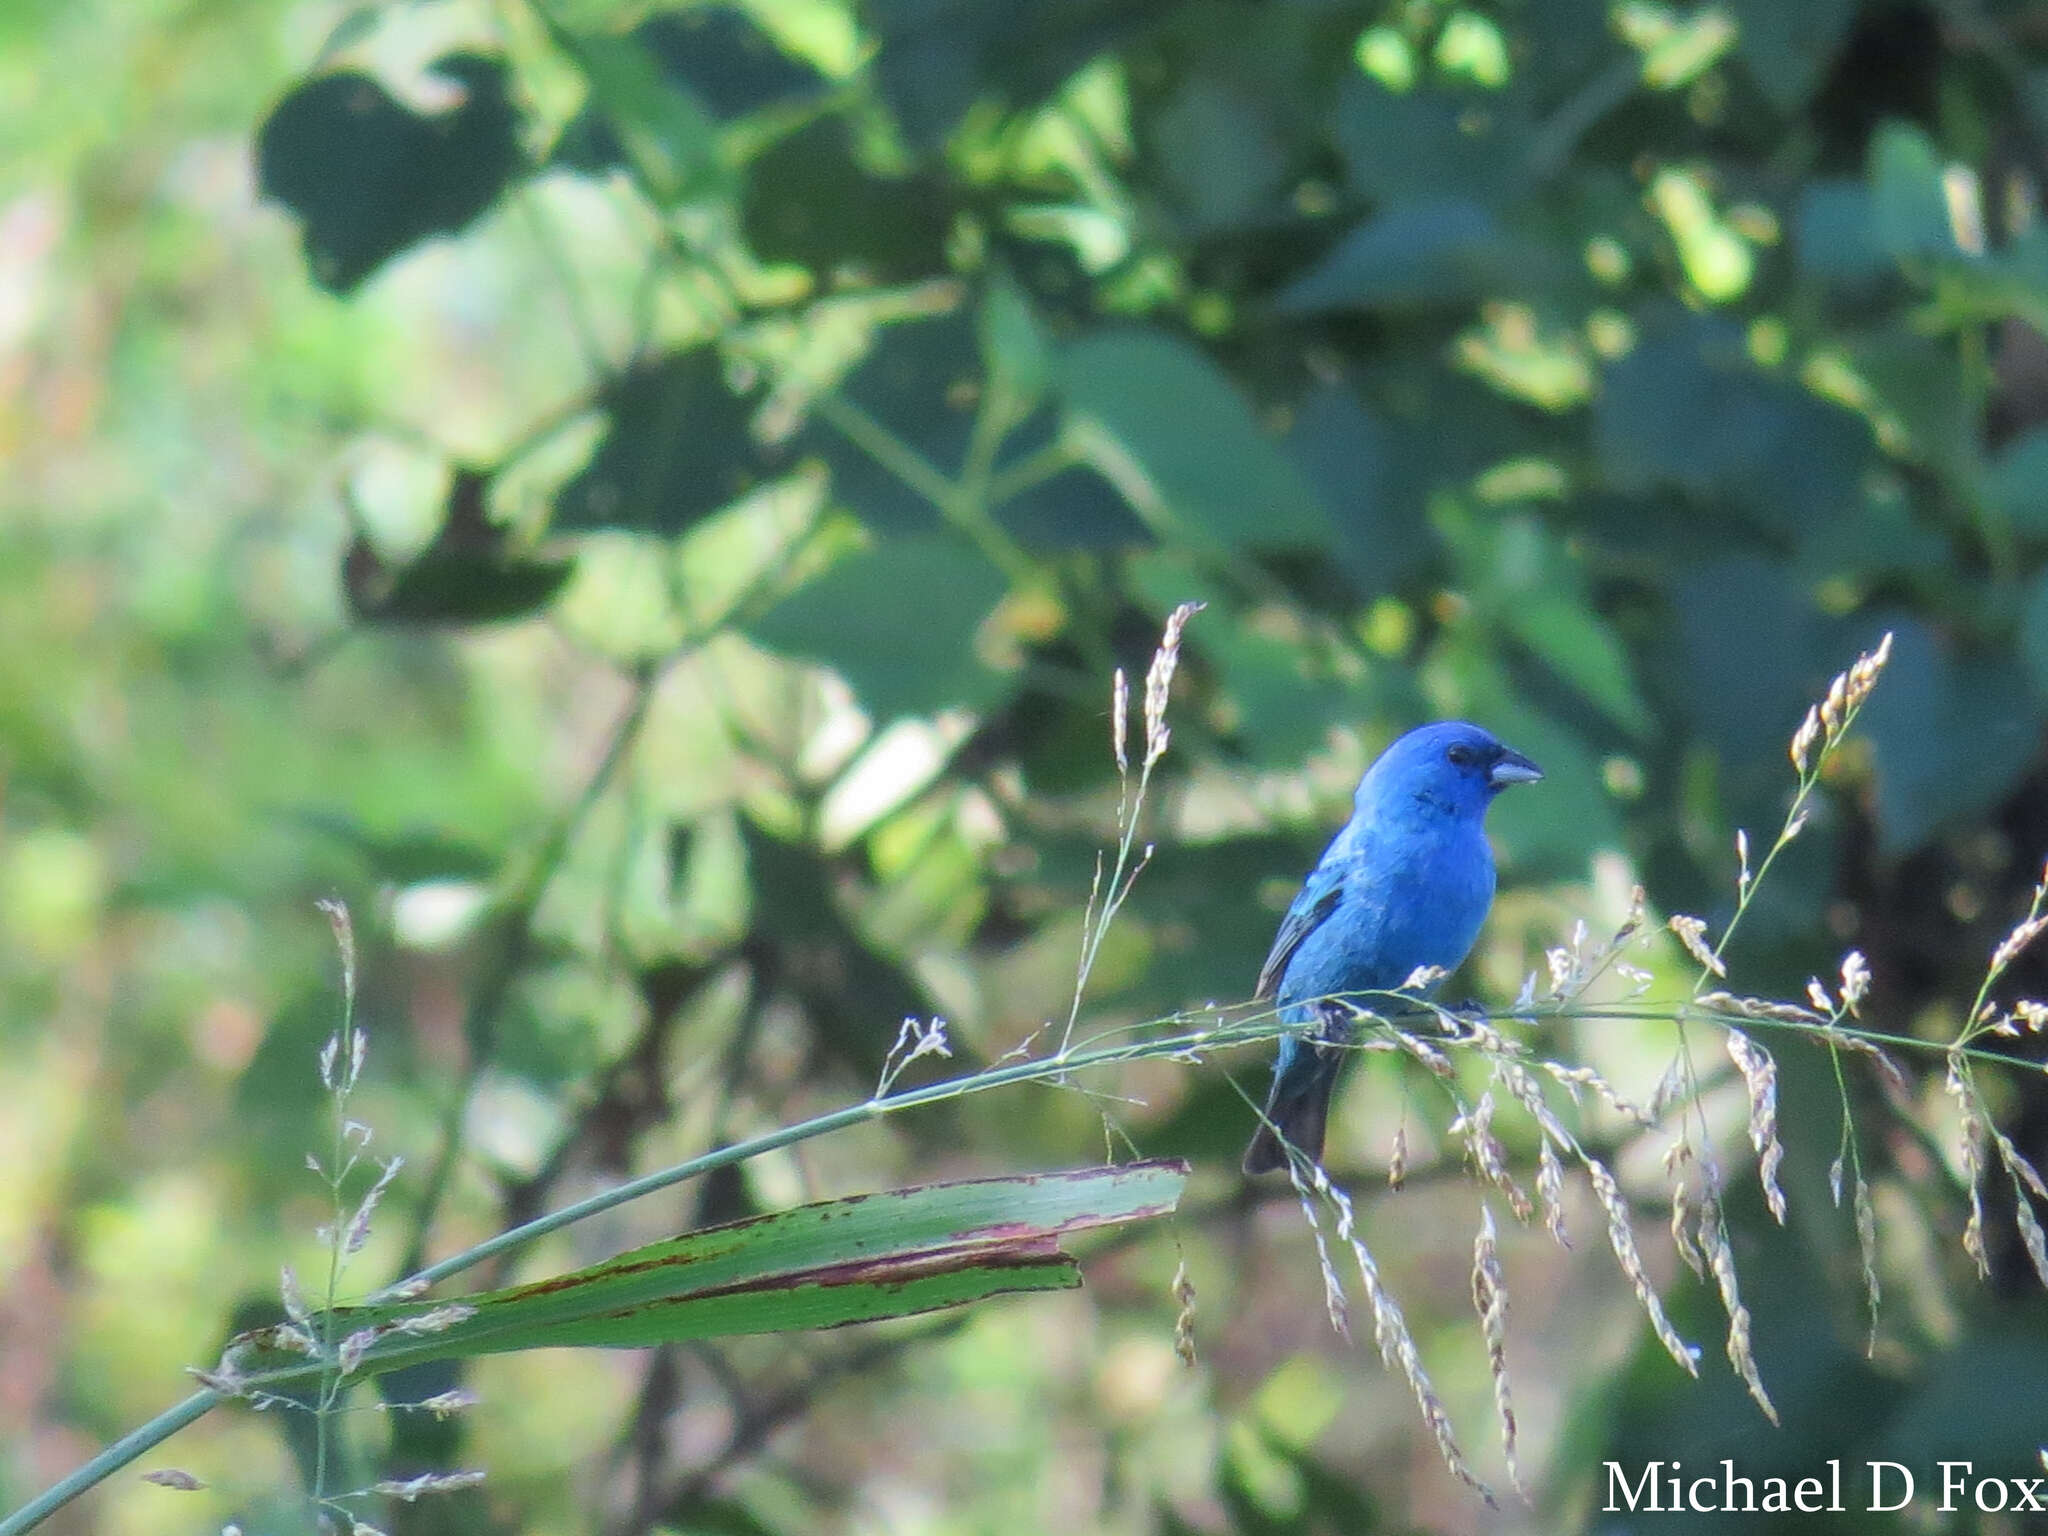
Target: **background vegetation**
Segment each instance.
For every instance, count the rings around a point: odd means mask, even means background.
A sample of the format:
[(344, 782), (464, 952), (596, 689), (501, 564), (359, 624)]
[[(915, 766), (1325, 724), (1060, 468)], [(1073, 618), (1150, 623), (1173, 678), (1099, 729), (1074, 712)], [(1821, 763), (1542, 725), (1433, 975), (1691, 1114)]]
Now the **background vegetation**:
[[(1746, 989), (1790, 997), (1861, 948), (1876, 1028), (1948, 1040), (2048, 850), (2041, 738), (2048, 693), (2048, 17), (2030, 3), (1370, 4), (1349, 0), (760, 0), (748, 5), (25, 1), (0, 21), (0, 933), (0, 1505), (12, 1505), (170, 1400), (231, 1329), (274, 1312), (279, 1262), (307, 1265), (325, 1194), (302, 1160), (326, 1135), (315, 1058), (340, 1004), (326, 894), (356, 911), (370, 1067), (352, 1111), (405, 1157), (363, 1261), (380, 1279), (633, 1173), (866, 1096), (905, 1016), (947, 1018), (957, 1066), (997, 1060), (1069, 1012), (1094, 860), (1115, 833), (1108, 676), (1142, 669), (1171, 606), (1197, 598), (1140, 881), (1101, 949), (1081, 1015), (1090, 1032), (1243, 997), (1282, 909), (1374, 750), (1422, 717), (1478, 718), (1550, 772), (1496, 811), (1504, 894), (1458, 993), (1503, 1002), (1578, 918), (1611, 929), (1633, 884), (1721, 929), (1735, 901), (1737, 828), (1767, 838), (1794, 790), (1785, 743), (1829, 676), (1890, 629), (1892, 663), (1811, 822), (1758, 895), (1731, 960)], [(1904, 1116), (1858, 1083), (1887, 1302), (1869, 1357), (1852, 1219), (1825, 1192), (1838, 1125), (1827, 1055), (1795, 1041), (1778, 1049), (1792, 1221), (1776, 1228), (1745, 1177), (1728, 1204), (1777, 1430), (1712, 1354), (1694, 1384), (1663, 1355), (1609, 1259), (1503, 1231), (1530, 1508), (1490, 1513), (1445, 1473), (1397, 1378), (1332, 1334), (1293, 1196), (1237, 1180), (1262, 1058), (1146, 1064), (1077, 1093), (1023, 1086), (814, 1141), (573, 1229), (498, 1277), (560, 1270), (705, 1221), (936, 1177), (1081, 1166), (1129, 1143), (1196, 1164), (1182, 1215), (1089, 1261), (1090, 1288), (864, 1330), (635, 1353), (505, 1356), (462, 1372), (481, 1405), (450, 1421), (360, 1417), (387, 1470), (483, 1465), (484, 1487), (391, 1514), (393, 1529), (810, 1532), (1574, 1529), (1594, 1522), (1602, 1460), (1738, 1458), (1753, 1477), (1875, 1456), (2024, 1472), (2048, 1428), (2048, 1330), (2007, 1206), (1992, 1212), (1989, 1284), (1962, 1257), (1954, 1107), (1918, 1059)], [(1456, 1418), (1483, 1425), (1493, 1391), (1466, 1289), (1476, 1194), (1440, 1116), (1383, 1060), (1354, 1074), (1330, 1150)], [(297, 1476), (290, 1417), (214, 1414), (171, 1447), (207, 1492), (111, 1485), (71, 1529), (285, 1528)], [(1670, 1052), (1669, 1025), (1583, 1022), (1537, 1042), (1647, 1098)], [(1655, 1274), (1672, 1275), (1652, 1144), (1609, 1130)], [(1988, 1081), (1999, 1123), (2036, 1163), (2048, 1154), (2048, 1092), (2018, 1069)], [(1679, 1270), (1668, 1297), (1688, 1337), (1715, 1336), (1710, 1290)], [(1184, 1259), (1197, 1295), (1194, 1368), (1175, 1358), (1172, 1275)], [(1408, 1188), (1383, 1189), (1395, 1123), (1408, 1138)]]

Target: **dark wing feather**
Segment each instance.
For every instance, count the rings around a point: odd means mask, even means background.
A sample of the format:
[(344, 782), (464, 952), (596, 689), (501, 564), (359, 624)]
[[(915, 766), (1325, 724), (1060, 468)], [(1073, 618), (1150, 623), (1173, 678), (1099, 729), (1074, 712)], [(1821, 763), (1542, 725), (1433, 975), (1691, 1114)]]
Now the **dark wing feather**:
[(1273, 999), (1287, 965), (1305, 939), (1330, 916), (1341, 900), (1344, 888), (1342, 876), (1319, 868), (1311, 874), (1285, 915), (1257, 981), (1253, 1000)]

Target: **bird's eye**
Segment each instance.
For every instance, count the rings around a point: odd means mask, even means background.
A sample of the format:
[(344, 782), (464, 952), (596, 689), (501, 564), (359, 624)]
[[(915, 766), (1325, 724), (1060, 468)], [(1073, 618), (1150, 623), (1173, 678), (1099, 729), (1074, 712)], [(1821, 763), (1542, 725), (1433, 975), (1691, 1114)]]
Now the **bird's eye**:
[(1476, 760), (1475, 752), (1468, 744), (1456, 743), (1449, 747), (1447, 754), (1448, 761), (1454, 765), (1462, 768), (1471, 766)]

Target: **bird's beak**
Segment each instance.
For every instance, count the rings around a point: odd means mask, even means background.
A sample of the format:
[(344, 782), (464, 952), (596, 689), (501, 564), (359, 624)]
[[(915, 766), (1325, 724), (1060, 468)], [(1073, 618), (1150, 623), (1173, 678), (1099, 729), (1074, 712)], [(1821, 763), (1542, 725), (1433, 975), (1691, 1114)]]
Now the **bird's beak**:
[(1544, 777), (1542, 770), (1530, 759), (1512, 750), (1504, 750), (1489, 770), (1489, 783), (1496, 789), (1515, 784), (1536, 782)]

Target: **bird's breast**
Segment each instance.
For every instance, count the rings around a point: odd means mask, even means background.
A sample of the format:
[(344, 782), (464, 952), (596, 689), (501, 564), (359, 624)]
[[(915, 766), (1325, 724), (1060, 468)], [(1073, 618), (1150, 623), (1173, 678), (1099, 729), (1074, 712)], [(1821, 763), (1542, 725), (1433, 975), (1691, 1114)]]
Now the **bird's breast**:
[(1455, 969), (1471, 949), (1494, 894), (1494, 872), (1490, 850), (1476, 828), (1471, 835), (1365, 839), (1347, 858), (1342, 895), (1327, 918), (1303, 941), (1282, 975), (1277, 998), (1284, 1005), (1331, 994), (1395, 988), (1421, 966)]

